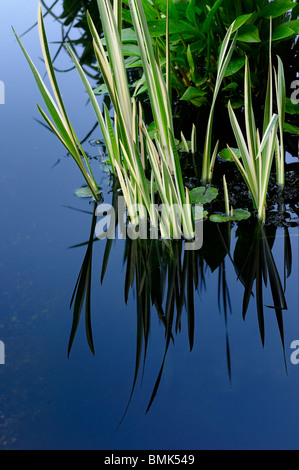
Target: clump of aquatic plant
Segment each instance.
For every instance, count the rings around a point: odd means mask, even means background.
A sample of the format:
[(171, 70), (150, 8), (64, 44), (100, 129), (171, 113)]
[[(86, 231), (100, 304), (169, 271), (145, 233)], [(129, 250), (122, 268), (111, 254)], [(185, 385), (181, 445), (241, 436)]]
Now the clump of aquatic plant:
[[(265, 221), (266, 213), (266, 201), (270, 175), (274, 154), (276, 149), (277, 180), (282, 187), (284, 183), (284, 162), (283, 139), (283, 127), (285, 100), (285, 90), (283, 68), (282, 61), (278, 58), (278, 72), (275, 71), (278, 114), (273, 113), (273, 78), (271, 54), (271, 41), (270, 39), (269, 72), (266, 98), (265, 105), (262, 139), (256, 126), (252, 102), (250, 69), (248, 57), (246, 58), (245, 67), (244, 90), (244, 101), (246, 134), (244, 136), (235, 114), (229, 102), (228, 108), (230, 120), (237, 143), (241, 158), (238, 157), (233, 149), (229, 147), (231, 155), (242, 175), (250, 192), (259, 219)], [(278, 138), (278, 127), (280, 136)]]
[[(89, 14), (87, 18), (93, 40), (94, 51), (114, 109), (114, 124), (106, 106), (103, 114), (88, 80), (75, 55), (69, 46), (69, 51), (87, 92), (96, 115), (108, 153), (112, 170), (117, 174), (132, 222), (137, 225), (141, 219), (149, 216), (152, 227), (160, 229), (162, 237), (168, 238), (172, 237), (179, 238), (183, 232), (176, 219), (180, 218), (185, 236), (192, 238), (194, 223), (188, 190), (184, 188), (178, 154), (175, 144), (169, 90), (156, 61), (142, 5), (140, 0), (130, 0), (130, 9), (134, 23), (151, 102), (151, 107), (156, 131), (153, 139), (149, 134), (143, 118), (142, 108), (130, 95), (120, 36), (121, 29), (120, 4), (119, 0), (114, 0), (113, 9), (109, 0), (97, 1), (106, 43), (105, 49)], [(18, 37), (19, 43), (28, 61), (54, 124), (39, 107), (43, 117), (71, 154), (82, 172), (96, 200), (98, 188), (92, 174), (89, 163), (70, 123), (61, 97), (50, 56), (41, 8), (39, 4), (38, 17), (39, 32), (44, 57), (57, 105), (54, 101)], [(169, 217), (161, 217), (155, 209), (155, 193), (158, 193), (160, 203), (169, 208)], [(146, 161), (150, 162), (151, 176), (150, 182), (146, 177), (145, 172)], [(145, 208), (146, 212), (136, 217), (139, 208)], [(84, 168), (80, 152), (82, 153), (87, 169)]]

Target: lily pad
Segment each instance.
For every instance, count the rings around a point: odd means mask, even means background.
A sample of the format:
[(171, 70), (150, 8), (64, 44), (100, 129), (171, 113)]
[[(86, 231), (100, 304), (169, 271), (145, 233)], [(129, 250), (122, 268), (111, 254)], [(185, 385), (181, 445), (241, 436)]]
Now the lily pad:
[(210, 217), (210, 221), (218, 223), (227, 222), (229, 220), (228, 216), (226, 216), (219, 214), (212, 214)]
[(233, 214), (234, 215), (230, 216), (230, 220), (237, 220), (235, 221), (245, 220), (249, 218), (250, 218), (251, 215), (249, 211), (242, 209), (234, 209)]
[(191, 202), (195, 204), (203, 204), (212, 202), (218, 195), (218, 191), (217, 188), (209, 187), (208, 188), (204, 187), (199, 187), (192, 189), (190, 192)]
[[(75, 193), (77, 197), (84, 198), (92, 198), (93, 196), (92, 192), (88, 186), (85, 186), (78, 189), (77, 189)], [(100, 191), (99, 190), (97, 194), (99, 194), (102, 192)]]
[(218, 223), (221, 223), (231, 221), (237, 221), (244, 220), (248, 219), (251, 215), (247, 210), (241, 209), (236, 209), (233, 211), (233, 215), (228, 216), (223, 214), (212, 214), (210, 217), (210, 221)]
[(195, 221), (204, 219), (208, 215), (208, 211), (206, 211), (204, 210), (202, 205), (197, 205), (193, 208), (194, 218)]

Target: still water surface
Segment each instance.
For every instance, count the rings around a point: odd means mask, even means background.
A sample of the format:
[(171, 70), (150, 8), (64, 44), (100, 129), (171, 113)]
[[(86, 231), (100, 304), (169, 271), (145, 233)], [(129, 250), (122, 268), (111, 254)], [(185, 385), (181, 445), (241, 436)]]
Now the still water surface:
[[(30, 71), (11, 31), (10, 24), (20, 34), (36, 20), (37, 1), (3, 0), (0, 6), (0, 80), (5, 83), (5, 105), (0, 106), (1, 134), (0, 210), (1, 217), (0, 254), (0, 339), (5, 345), (5, 365), (0, 365), (0, 448), (5, 449), (233, 449), (298, 449), (299, 411), (298, 401), (299, 367), (290, 364), (291, 342), (299, 338), (298, 305), (298, 228), (290, 228), (293, 265), (286, 287), (288, 310), (283, 311), (284, 343), (283, 347), (274, 309), (264, 307), (265, 345), (261, 342), (255, 300), (251, 298), (245, 322), (242, 317), (243, 287), (228, 256), (225, 260), (226, 279), (231, 301), (231, 313), (218, 306), (219, 271), (205, 266), (204, 284), (194, 294), (194, 346), (190, 353), (186, 309), (182, 313), (181, 328), (170, 343), (158, 392), (149, 411), (145, 413), (161, 366), (165, 345), (165, 329), (153, 307), (152, 311), (144, 373), (141, 364), (132, 400), (122, 423), (118, 426), (128, 403), (134, 377), (136, 352), (138, 291), (130, 290), (127, 305), (124, 300), (126, 269), (124, 240), (118, 240), (113, 244), (103, 284), (100, 279), (105, 247), (103, 240), (93, 244), (92, 297), (91, 311), (95, 356), (91, 352), (86, 341), (84, 321), (82, 317), (69, 358), (67, 351), (72, 322), (71, 297), (86, 251), (86, 245), (70, 248), (88, 241), (92, 216), (92, 205), (76, 197), (74, 192), (82, 183), (79, 172), (54, 137), (34, 119), (40, 119), (34, 102), (42, 103)], [(74, 126), (82, 139), (94, 124), (93, 117), (76, 74), (59, 74), (59, 82)], [(283, 277), (284, 230), (277, 229), (273, 253), (279, 274)], [(23, 38), (25, 46), (42, 71), (37, 32), (35, 28)], [(94, 165), (96, 176), (108, 192), (107, 178), (98, 165)], [(46, 23), (49, 37), (55, 40), (57, 28), (50, 19)], [(264, 305), (273, 305), (270, 289), (265, 289)], [(86, 150), (93, 156), (97, 156), (97, 149), (86, 143)], [(233, 229), (231, 243), (232, 254), (237, 241)]]

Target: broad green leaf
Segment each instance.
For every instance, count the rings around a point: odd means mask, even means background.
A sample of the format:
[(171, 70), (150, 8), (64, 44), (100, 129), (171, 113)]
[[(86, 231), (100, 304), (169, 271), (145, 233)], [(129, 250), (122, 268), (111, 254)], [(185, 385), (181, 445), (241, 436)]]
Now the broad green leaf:
[(187, 88), (187, 89), (183, 95), (180, 99), (183, 101), (190, 101), (196, 98), (201, 97), (201, 98), (206, 96), (206, 92), (194, 87), (191, 86)]
[[(232, 156), (231, 152), (227, 147), (219, 152), (219, 155), (223, 160), (228, 161), (234, 161), (233, 157)], [(242, 156), (242, 155), (238, 148), (231, 148), (232, 152), (233, 151), (237, 158), (241, 158)]]
[(290, 28), (297, 34), (299, 34), (299, 19), (290, 21), (287, 23)]
[(219, 214), (212, 214), (209, 219), (210, 219), (210, 221), (218, 223), (223, 223), (228, 222), (229, 218), (226, 216)]
[[(172, 19), (178, 19), (178, 11), (175, 3), (174, 0), (169, 0), (169, 18)], [(166, 16), (167, 12), (167, 1), (165, 0), (153, 0), (153, 4)]]
[(204, 33), (208, 32), (212, 21), (217, 11), (223, 2), (225, 0), (215, 0), (217, 1), (213, 2), (213, 5), (208, 14), (202, 26), (202, 30)]
[(156, 11), (153, 5), (147, 0), (141, 0), (143, 8), (147, 21), (150, 21), (155, 19), (157, 15)]
[(230, 220), (240, 221), (241, 220), (245, 220), (249, 218), (250, 218), (251, 215), (249, 211), (242, 209), (234, 209), (233, 211), (233, 215), (229, 216)]
[(202, 187), (195, 188), (190, 191), (191, 202), (195, 204), (203, 204), (212, 202), (218, 195), (218, 191), (217, 188), (209, 187), (207, 188), (202, 186)]
[(250, 43), (254, 43), (261, 42), (261, 41), (258, 28), (252, 24), (244, 24), (239, 30), (237, 40), (243, 42)]
[(270, 17), (275, 18), (285, 14), (287, 11), (292, 10), (295, 6), (296, 4), (290, 0), (274, 0), (266, 5), (260, 12), (259, 15), (264, 18), (270, 19)]
[(209, 212), (204, 210), (202, 205), (197, 205), (193, 207), (193, 211), (194, 219), (195, 221), (204, 219), (208, 214), (208, 213)]
[[(123, 43), (128, 42), (137, 42), (137, 39), (135, 31), (131, 28), (124, 28), (123, 30), (122, 28), (122, 33), (121, 38)], [(104, 44), (105, 41), (103, 37), (102, 43)]]
[(231, 82), (230, 84), (223, 88), (222, 87), (222, 91), (236, 90), (238, 86), (238, 83), (236, 82)]
[[(123, 28), (121, 34), (121, 39), (123, 43), (130, 42), (137, 42), (137, 39), (135, 31), (131, 28)], [(104, 37), (102, 38), (101, 39), (101, 43), (104, 45), (106, 45), (106, 38)]]
[(251, 213), (246, 210), (242, 209), (234, 209), (233, 211), (233, 215), (213, 214), (210, 217), (210, 221), (218, 223), (224, 223), (230, 221), (238, 221), (245, 220), (251, 217)]
[(290, 98), (286, 98), (286, 112), (289, 114), (298, 115), (299, 113), (299, 102), (294, 104)]
[[(180, 34), (187, 33), (190, 35), (194, 34), (194, 36), (199, 36), (199, 32), (188, 22), (183, 20), (175, 20), (169, 19), (169, 35), (176, 34)], [(148, 22), (148, 26), (151, 38), (155, 38), (161, 36), (165, 36), (166, 32), (166, 18), (162, 18), (157, 20)]]
[[(88, 186), (85, 186), (80, 188), (75, 191), (76, 196), (82, 198), (92, 198), (93, 196), (93, 194)], [(100, 191), (97, 193), (100, 194)]]
[(196, 10), (195, 12), (196, 4), (196, 0), (190, 0), (190, 1), (187, 7), (186, 12), (186, 18), (191, 22), (189, 23), (195, 24), (196, 20)]
[(279, 25), (274, 29), (272, 37), (272, 41), (287, 39), (291, 37), (296, 35), (296, 33), (289, 25), (289, 23), (284, 23)]
[(252, 13), (248, 14), (245, 14), (238, 17), (236, 19), (234, 23), (234, 27), (233, 28), (232, 33), (234, 32), (242, 26), (252, 17)]
[(291, 124), (285, 122), (283, 127), (285, 132), (291, 133), (292, 134), (299, 135), (299, 128)]
[(140, 57), (140, 50), (137, 44), (123, 44), (122, 49), (124, 56), (127, 56)]
[(244, 66), (245, 62), (245, 57), (240, 57), (242, 58), (232, 58), (230, 62), (227, 67), (224, 77), (227, 77), (232, 75), (236, 73)]

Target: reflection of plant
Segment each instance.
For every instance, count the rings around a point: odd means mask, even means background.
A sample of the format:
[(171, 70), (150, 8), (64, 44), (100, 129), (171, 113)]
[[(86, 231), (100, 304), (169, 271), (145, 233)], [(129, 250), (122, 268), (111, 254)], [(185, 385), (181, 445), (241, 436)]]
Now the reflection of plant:
[[(244, 285), (245, 289), (244, 293), (242, 314), (245, 319), (250, 299), (253, 295), (253, 286), (255, 281), (255, 290), (256, 308), (262, 345), (265, 339), (263, 292), (263, 281), (266, 287), (268, 278), (272, 295), (273, 305), (269, 307), (275, 310), (277, 322), (281, 337), (282, 344), (284, 348), (283, 310), (287, 309), (287, 304), (283, 288), (274, 258), (271, 250), (275, 239), (276, 227), (266, 227), (259, 223), (253, 226), (247, 226), (246, 230), (238, 229), (237, 232), (238, 239), (234, 254), (234, 262), (238, 276)], [(289, 276), (291, 272), (291, 247), (287, 229), (285, 229), (285, 250), (284, 254), (285, 264), (285, 276)], [(266, 237), (270, 234), (270, 238)]]
[[(227, 312), (232, 310), (225, 266), (227, 260), (231, 261), (239, 280), (244, 286), (242, 314), (245, 320), (250, 300), (255, 296), (258, 322), (262, 345), (265, 340), (264, 307), (264, 289), (269, 285), (273, 301), (271, 306), (275, 312), (282, 343), (284, 349), (283, 310), (287, 308), (285, 296), (286, 280), (292, 272), (292, 248), (287, 228), (285, 228), (284, 271), (284, 288), (281, 281), (272, 251), (276, 233), (276, 226), (265, 226), (259, 222), (247, 221), (239, 223), (235, 232), (236, 243), (233, 253), (231, 248), (232, 222), (217, 224), (206, 221), (204, 226), (205, 242), (202, 248), (196, 251), (184, 251), (184, 242), (178, 241), (127, 239), (125, 243), (124, 258), (126, 269), (124, 285), (124, 299), (127, 304), (132, 289), (136, 291), (137, 332), (135, 366), (132, 386), (128, 406), (131, 400), (141, 369), (145, 367), (147, 356), (153, 311), (157, 314), (165, 332), (165, 346), (160, 368), (146, 409), (149, 410), (156, 396), (162, 377), (169, 347), (175, 340), (175, 336), (181, 332), (185, 317), (187, 325), (187, 332), (190, 352), (194, 348), (197, 311), (195, 307), (195, 294), (204, 292), (206, 285), (206, 275), (209, 269), (212, 273), (218, 272), (218, 302), (220, 310), (223, 311), (226, 328), (226, 344), (228, 373), (231, 377), (231, 356), (229, 344)], [(86, 245), (86, 252), (74, 291), (72, 302), (74, 306), (72, 327), (69, 343), (69, 354), (80, 322), (80, 314), (85, 305), (85, 323), (87, 339), (90, 349), (94, 353), (92, 334), (90, 303), (91, 283), (92, 279), (91, 266), (94, 239), (95, 215), (95, 204), (92, 216), (90, 237)], [(103, 257), (100, 283), (104, 284), (113, 242), (108, 238)], [(117, 202), (118, 184), (115, 179), (112, 196), (112, 204), (115, 209), (118, 224)]]

